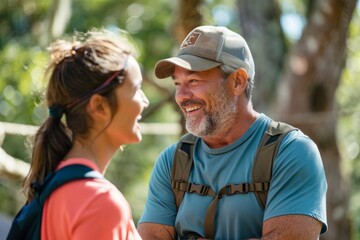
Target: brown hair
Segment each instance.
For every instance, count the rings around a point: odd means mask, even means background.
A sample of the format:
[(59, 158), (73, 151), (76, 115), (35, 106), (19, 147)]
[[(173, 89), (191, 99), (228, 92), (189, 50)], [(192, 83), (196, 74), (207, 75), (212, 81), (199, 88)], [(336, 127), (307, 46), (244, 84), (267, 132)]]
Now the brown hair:
[[(24, 181), (24, 192), (29, 202), (33, 199), (35, 192), (31, 184), (35, 182), (42, 184), (45, 178), (49, 173), (54, 171), (59, 163), (65, 156), (71, 148), (74, 136), (86, 134), (87, 130), (91, 124), (90, 119), (86, 114), (85, 107), (88, 99), (83, 97), (92, 93), (92, 91), (100, 86), (115, 73), (124, 68), (127, 58), (131, 51), (129, 42), (117, 34), (104, 30), (98, 30), (94, 29), (86, 33), (75, 33), (73, 42), (62, 40), (58, 40), (51, 44), (48, 50), (50, 51), (52, 60), (46, 71), (46, 76), (50, 76), (46, 94), (46, 103), (49, 109), (50, 116), (45, 120), (36, 133), (33, 145), (31, 167), (29, 172)], [(116, 107), (116, 100), (114, 92), (108, 88), (97, 93), (106, 96), (114, 113)], [(63, 113), (65, 116), (65, 121), (61, 121)]]

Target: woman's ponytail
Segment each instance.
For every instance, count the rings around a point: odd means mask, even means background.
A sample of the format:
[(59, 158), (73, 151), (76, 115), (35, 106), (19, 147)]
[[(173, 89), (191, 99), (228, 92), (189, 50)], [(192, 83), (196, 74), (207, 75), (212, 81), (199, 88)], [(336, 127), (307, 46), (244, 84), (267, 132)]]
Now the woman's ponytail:
[(49, 116), (47, 120), (41, 125), (36, 134), (33, 145), (31, 168), (29, 173), (24, 182), (24, 192), (29, 202), (33, 199), (35, 195), (35, 191), (32, 187), (32, 183), (37, 183), (42, 184), (46, 176), (50, 173), (54, 171), (59, 163), (63, 159), (70, 149), (72, 145), (72, 139), (71, 132), (58, 117)]

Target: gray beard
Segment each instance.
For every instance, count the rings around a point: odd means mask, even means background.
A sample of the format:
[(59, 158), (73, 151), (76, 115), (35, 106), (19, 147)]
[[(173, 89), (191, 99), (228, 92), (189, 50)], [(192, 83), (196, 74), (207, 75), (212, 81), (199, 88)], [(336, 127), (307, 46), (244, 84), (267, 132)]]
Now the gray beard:
[(227, 134), (230, 130), (232, 126), (236, 123), (236, 118), (237, 106), (236, 104), (226, 91), (226, 87), (222, 87), (214, 97), (217, 100), (214, 104), (213, 108), (210, 112), (206, 112), (202, 119), (191, 119), (185, 116), (186, 120), (186, 127), (187, 131), (199, 137), (210, 136)]

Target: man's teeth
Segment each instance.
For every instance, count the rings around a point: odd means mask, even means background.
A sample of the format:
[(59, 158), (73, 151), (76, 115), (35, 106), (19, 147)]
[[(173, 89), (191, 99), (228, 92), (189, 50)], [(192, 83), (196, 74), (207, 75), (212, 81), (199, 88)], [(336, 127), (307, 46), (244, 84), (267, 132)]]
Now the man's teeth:
[(196, 106), (192, 107), (188, 107), (186, 108), (186, 112), (190, 112), (196, 110), (200, 108), (199, 106)]

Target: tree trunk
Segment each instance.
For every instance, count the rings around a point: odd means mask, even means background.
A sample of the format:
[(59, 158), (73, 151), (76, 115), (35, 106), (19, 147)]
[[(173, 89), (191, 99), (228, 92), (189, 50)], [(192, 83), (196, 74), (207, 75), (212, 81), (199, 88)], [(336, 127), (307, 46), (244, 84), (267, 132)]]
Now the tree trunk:
[(204, 1), (202, 0), (179, 0), (178, 13), (175, 20), (174, 27), (174, 34), (179, 45), (180, 45), (186, 36), (190, 31), (196, 27), (200, 26), (202, 23), (203, 18), (200, 9)]
[(53, 0), (47, 15), (46, 21), (42, 23), (46, 28), (41, 31), (39, 35), (39, 41), (41, 45), (46, 46), (54, 39), (60, 37), (64, 32), (69, 21), (71, 17), (72, 11), (71, 4), (72, 6), (72, 0)]
[(356, 0), (317, 0), (315, 4), (307, 25), (304, 30), (303, 35), (290, 54), (277, 96), (277, 112), (281, 114), (283, 120), (298, 127), (315, 141), (319, 148), (323, 159), (328, 182), (327, 209), (329, 230), (322, 239), (336, 240), (341, 239), (351, 239), (351, 224), (348, 216), (349, 202), (349, 194), (348, 185), (341, 172), (341, 161), (339, 152), (336, 142), (336, 135), (337, 115), (332, 113), (336, 112), (335, 92), (338, 86), (342, 71), (346, 61), (346, 41), (348, 33), (348, 29), (356, 4)]
[[(204, 1), (202, 0), (179, 0), (178, 13), (176, 17), (175, 21), (173, 25), (173, 33), (179, 46), (190, 31), (197, 27), (201, 25), (203, 18), (200, 9)], [(181, 117), (180, 121), (181, 127), (182, 125), (181, 136), (187, 132), (185, 128), (185, 120), (183, 115), (181, 111), (177, 106), (177, 104), (173, 101), (176, 111), (178, 111)]]
[(255, 79), (255, 93), (253, 97), (253, 103), (255, 108), (259, 111), (272, 112), (272, 107), (275, 100), (275, 94), (277, 85), (280, 78), (280, 74), (282, 70), (284, 57), (287, 50), (283, 33), (280, 23), (280, 17), (281, 13), (277, 0), (269, 0), (265, 1), (261, 0), (237, 0), (237, 4), (239, 15), (240, 24), (243, 36), (246, 40), (250, 48), (253, 55), (256, 70)]

